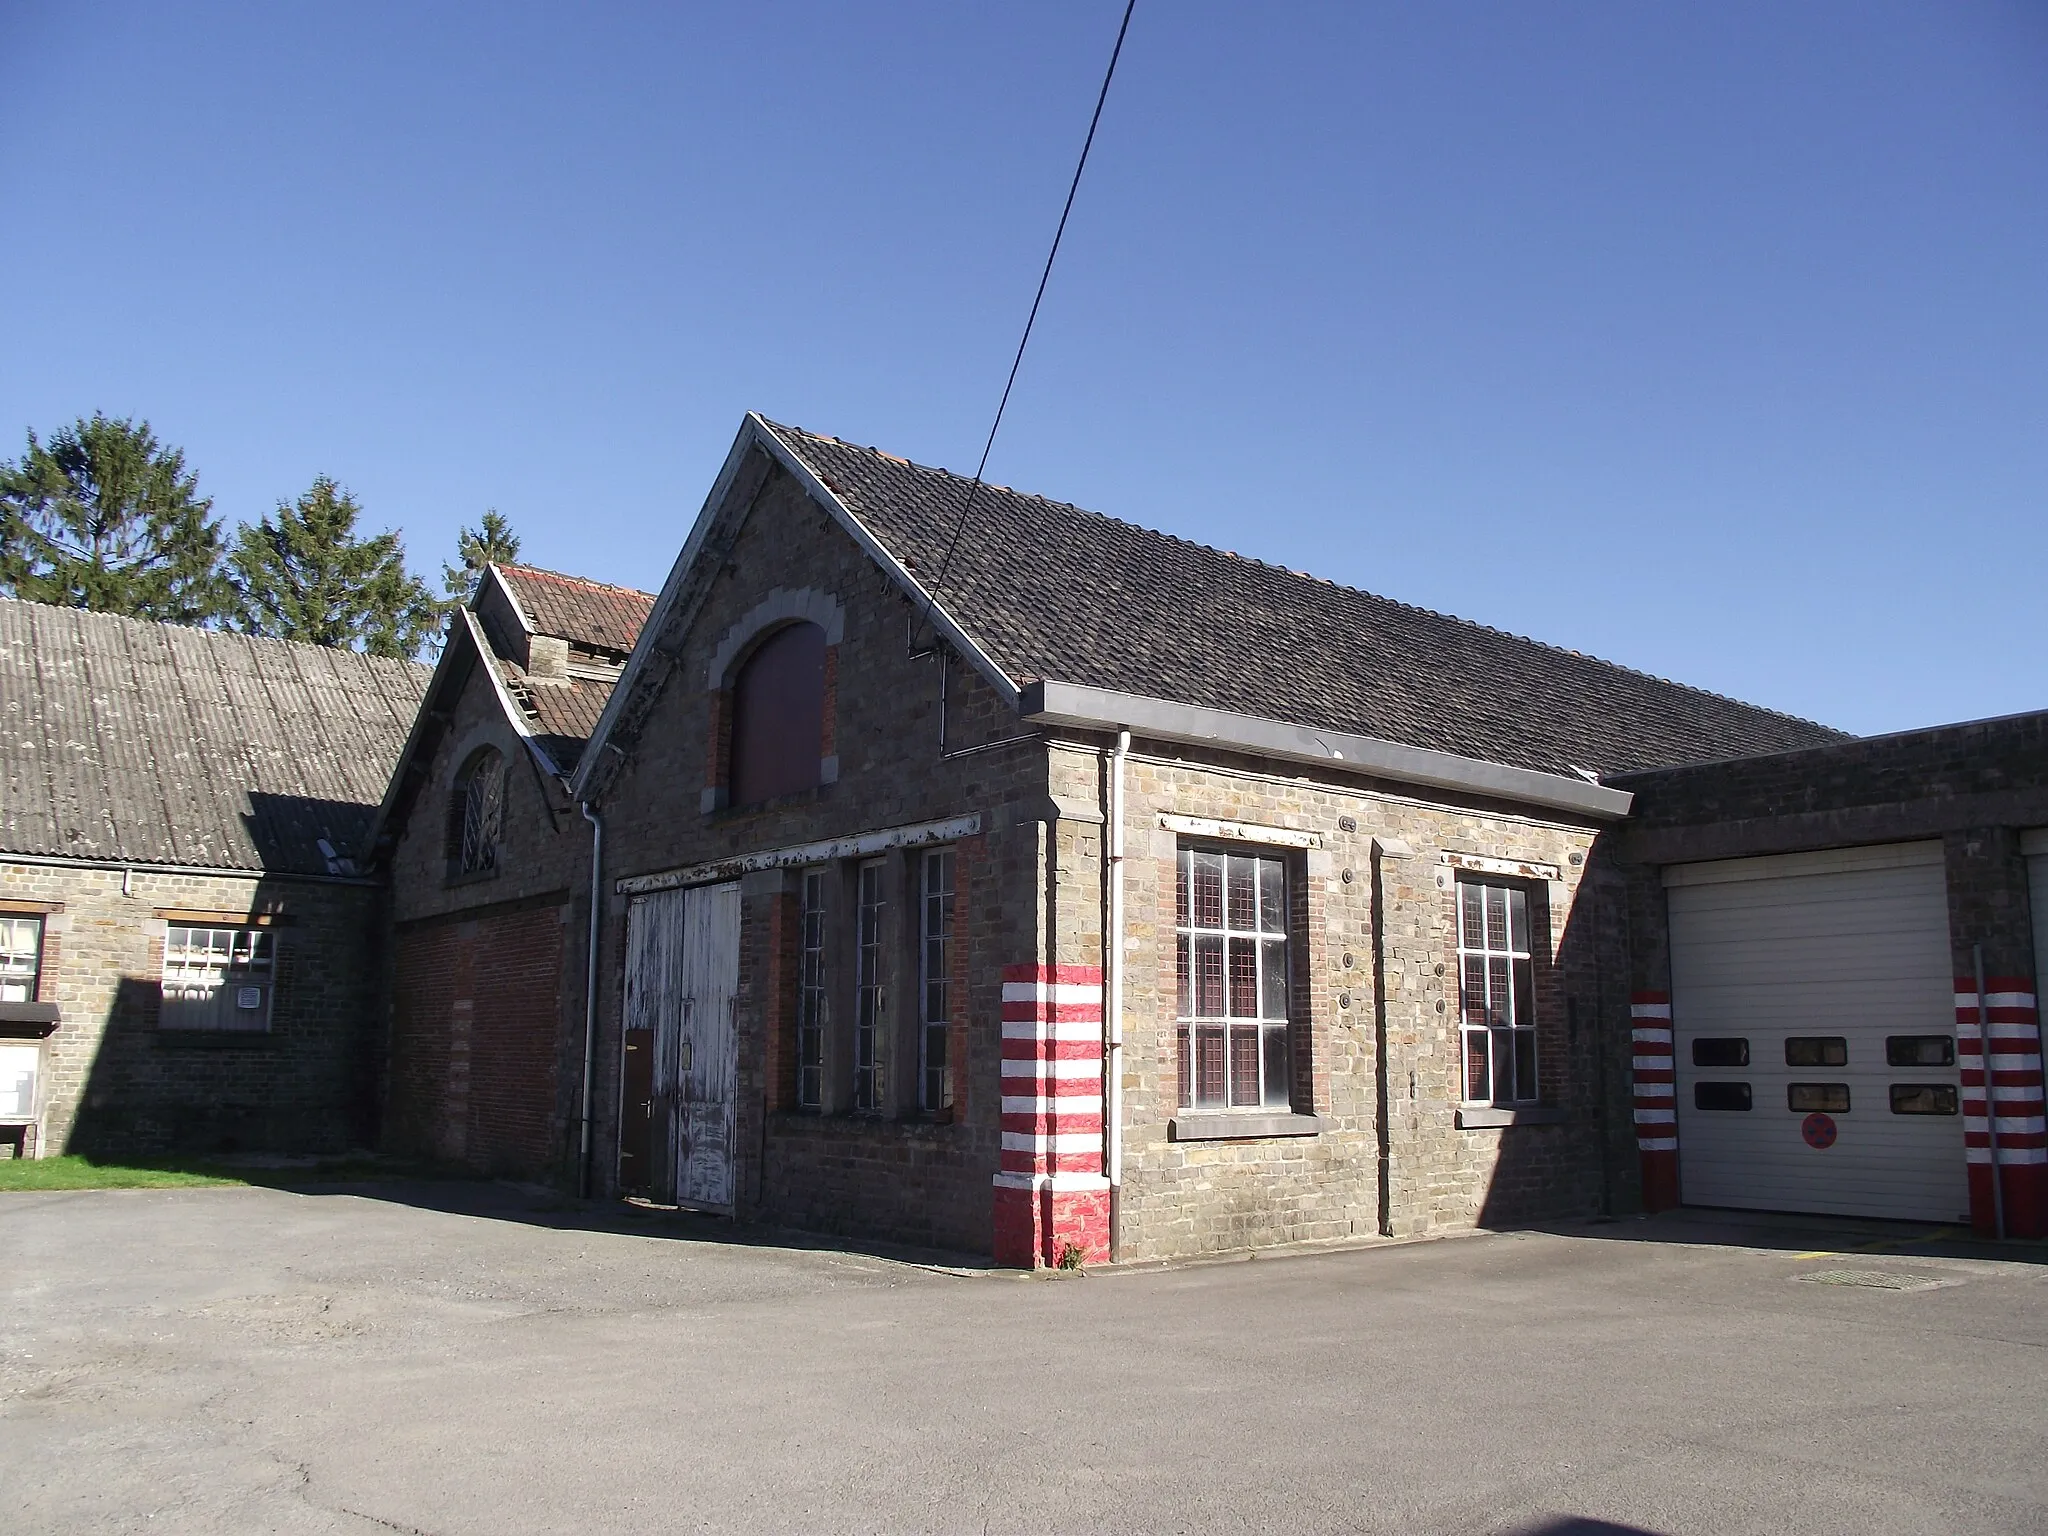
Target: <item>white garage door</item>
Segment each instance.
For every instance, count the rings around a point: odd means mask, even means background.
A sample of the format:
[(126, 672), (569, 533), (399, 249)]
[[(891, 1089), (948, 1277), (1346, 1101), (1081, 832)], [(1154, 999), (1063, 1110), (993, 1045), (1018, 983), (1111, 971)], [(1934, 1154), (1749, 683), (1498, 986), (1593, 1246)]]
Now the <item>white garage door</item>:
[(1942, 845), (1932, 842), (1680, 866), (1667, 869), (1681, 1196), (1689, 1204), (1941, 1221), (1967, 1219), (1968, 1200)]

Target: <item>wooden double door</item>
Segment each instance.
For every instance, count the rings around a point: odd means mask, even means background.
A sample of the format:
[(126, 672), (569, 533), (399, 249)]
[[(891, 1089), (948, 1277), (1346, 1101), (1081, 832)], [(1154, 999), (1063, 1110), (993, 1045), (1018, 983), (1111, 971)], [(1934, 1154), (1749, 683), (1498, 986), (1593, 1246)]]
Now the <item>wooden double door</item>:
[(628, 909), (620, 1186), (667, 1203), (724, 1211), (733, 1209), (736, 1141), (736, 1005), (740, 952), (740, 894), (737, 882), (661, 892), (633, 899)]

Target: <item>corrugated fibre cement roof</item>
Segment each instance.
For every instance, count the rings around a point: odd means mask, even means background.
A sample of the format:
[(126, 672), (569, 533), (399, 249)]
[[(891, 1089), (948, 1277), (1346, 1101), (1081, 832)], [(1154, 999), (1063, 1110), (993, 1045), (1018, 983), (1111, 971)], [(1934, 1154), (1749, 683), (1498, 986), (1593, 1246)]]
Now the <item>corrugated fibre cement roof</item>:
[(321, 839), (346, 856), (365, 836), (425, 691), (430, 669), (409, 661), (0, 599), (0, 773), (4, 773), (5, 805), (0, 810), (0, 853), (281, 873), (332, 874)]

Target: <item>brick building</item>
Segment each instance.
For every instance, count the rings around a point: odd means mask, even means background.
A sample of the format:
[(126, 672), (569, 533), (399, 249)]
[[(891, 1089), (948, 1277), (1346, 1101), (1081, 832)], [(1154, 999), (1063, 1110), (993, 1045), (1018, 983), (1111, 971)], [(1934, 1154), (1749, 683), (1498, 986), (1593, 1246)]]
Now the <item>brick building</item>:
[[(969, 484), (944, 472), (749, 417), (634, 645), (598, 717), (543, 753), (542, 703), (516, 626), (496, 640), (481, 598), (464, 661), (452, 643), (387, 811), (380, 857), (394, 873), (402, 1000), (394, 1055), (392, 1124), (470, 1155), (485, 1130), (474, 959), (425, 933), (450, 922), (521, 924), (497, 950), (560, 957), (548, 1013), (557, 1032), (547, 1155), (569, 1148), (588, 1081), (590, 1181), (743, 1217), (990, 1252), (1011, 1263), (1166, 1256), (1363, 1233), (1400, 1233), (1590, 1211), (1634, 1184), (1628, 877), (1594, 852), (1631, 803), (1607, 776), (1690, 762), (1835, 745), (1841, 733), (1033, 497), (985, 486), (948, 557)], [(489, 900), (455, 868), (464, 765), (483, 747), (516, 758), (542, 771), (511, 777)], [(582, 948), (584, 882), (597, 890), (595, 966)]]
[(6, 797), (0, 816), (0, 1144), (27, 1156), (66, 1151), (128, 1155), (263, 1147), (322, 1151), (362, 1143), (375, 1116), (381, 891), (350, 863), (418, 708), (427, 669), (341, 652), (0, 599), (0, 754)]
[(383, 1141), (393, 1149), (491, 1173), (574, 1182), (580, 1160), (591, 827), (564, 788), (652, 603), (650, 595), (526, 567), (492, 566), (468, 610), (458, 613), (367, 843), (367, 863), (391, 881), (392, 1012)]

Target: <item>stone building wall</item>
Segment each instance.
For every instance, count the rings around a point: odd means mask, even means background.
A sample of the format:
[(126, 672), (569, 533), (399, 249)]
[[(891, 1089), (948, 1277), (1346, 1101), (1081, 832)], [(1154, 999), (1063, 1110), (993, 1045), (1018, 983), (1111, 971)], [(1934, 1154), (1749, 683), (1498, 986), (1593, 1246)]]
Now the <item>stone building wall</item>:
[[(606, 862), (598, 1063), (599, 1184), (615, 1180), (627, 906), (616, 882), (824, 840), (978, 814), (980, 830), (956, 842), (955, 1041), (964, 1050), (950, 1118), (921, 1117), (915, 1106), (915, 848), (885, 850), (884, 952), (894, 1019), (882, 1045), (887, 1101), (880, 1114), (852, 1112), (848, 1044), (852, 859), (833, 862), (825, 1113), (792, 1108), (796, 979), (789, 934), (802, 871), (759, 870), (743, 880), (735, 1191), (740, 1216), (862, 1236), (989, 1251), (991, 1192), (1001, 1142), (999, 1065), (1002, 967), (1043, 956), (1044, 901), (1038, 880), (1048, 812), (1043, 750), (969, 664), (912, 643), (913, 608), (872, 562), (779, 468), (772, 472), (668, 671), (628, 763), (605, 794)], [(836, 776), (817, 788), (754, 807), (725, 808), (717, 753), (729, 682), (760, 615), (836, 613), (826, 704)], [(940, 666), (948, 667), (945, 734), (950, 756), (941, 756)]]
[[(1146, 752), (1140, 741), (1126, 769), (1124, 1145), (1118, 1255), (1128, 1260), (1384, 1233), (1406, 1234), (1599, 1211), (1625, 1161), (1614, 1088), (1626, 1079), (1613, 1057), (1627, 1037), (1624, 929), (1585, 881), (1596, 828), (1478, 805), (1458, 807), (1247, 761), (1190, 761)], [(1231, 1139), (1182, 1139), (1176, 1033), (1175, 868), (1182, 841), (1279, 853), (1295, 886), (1292, 956), (1296, 1124)], [(1548, 939), (1536, 967), (1541, 1110), (1502, 1127), (1460, 1108), (1454, 871), (1444, 854), (1553, 866), (1558, 877), (1525, 882)], [(1071, 812), (1057, 824), (1060, 963), (1100, 963), (1105, 746), (1054, 748), (1049, 776), (1055, 802)], [(1162, 825), (1162, 815), (1237, 823), (1245, 842), (1205, 840)]]
[[(429, 759), (425, 781), (388, 858), (392, 924), (384, 958), (392, 976), (382, 1143), (391, 1150), (478, 1171), (577, 1186), (590, 826), (541, 769), (508, 720), (489, 673), (481, 660), (471, 670)], [(508, 768), (502, 830), (493, 871), (467, 875), (451, 872), (448, 831), (459, 775), (474, 752), (487, 745), (502, 753)]]
[[(63, 1021), (44, 1045), (39, 1146), (42, 1152), (129, 1156), (256, 1149), (330, 1151), (364, 1144), (372, 1133), (380, 1004), (379, 933), (383, 893), (368, 882), (0, 862), (0, 901), (13, 910), (43, 912), (45, 936), (39, 999), (59, 1004)], [(277, 972), (269, 1028), (265, 1033), (159, 1029), (166, 914), (212, 914), (219, 924), (263, 918), (274, 924)]]

